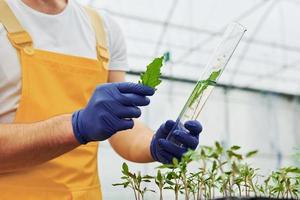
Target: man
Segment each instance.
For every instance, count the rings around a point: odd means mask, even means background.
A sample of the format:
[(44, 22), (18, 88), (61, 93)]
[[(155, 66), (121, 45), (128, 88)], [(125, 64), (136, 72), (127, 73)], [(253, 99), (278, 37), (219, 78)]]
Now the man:
[(125, 70), (127, 66), (125, 43), (119, 28), (111, 19), (79, 4), (74, 0), (0, 0), (0, 137), (0, 199), (81, 199), (94, 200), (102, 199), (97, 171), (97, 142), (109, 139), (110, 144), (119, 155), (130, 161), (143, 163), (157, 161), (165, 163), (171, 162), (174, 157), (180, 159), (189, 148), (194, 149), (198, 146), (198, 137), (202, 128), (198, 121), (190, 121), (185, 124), (186, 129), (172, 131), (173, 137), (184, 146), (177, 145), (165, 139), (174, 125), (175, 121), (168, 121), (162, 125), (155, 134), (147, 127), (133, 118), (138, 118), (141, 114), (139, 106), (147, 106), (150, 102), (148, 96), (155, 94), (153, 89), (139, 84), (125, 83)]

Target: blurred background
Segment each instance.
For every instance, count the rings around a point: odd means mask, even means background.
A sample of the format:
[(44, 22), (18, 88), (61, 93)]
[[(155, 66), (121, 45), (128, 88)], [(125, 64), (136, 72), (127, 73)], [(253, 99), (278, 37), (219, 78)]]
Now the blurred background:
[[(205, 128), (200, 139), (202, 145), (211, 145), (216, 141), (220, 141), (225, 145), (241, 145), (245, 151), (256, 149), (260, 151), (258, 155), (252, 162), (265, 173), (289, 164), (297, 164), (293, 156), (295, 149), (300, 143), (300, 103), (299, 99), (300, 91), (300, 29), (296, 22), (300, 17), (300, 0), (146, 0), (82, 0), (82, 2), (106, 12), (118, 22), (124, 33), (128, 48), (128, 55), (130, 67), (127, 80), (137, 82), (139, 74), (154, 57), (168, 53), (170, 60), (163, 69), (164, 79), (152, 101), (151, 106), (143, 110), (142, 120), (155, 130), (167, 119), (176, 119), (180, 111), (194, 86), (195, 82), (200, 76), (210, 56), (217, 45), (227, 25), (235, 20), (248, 28), (246, 34), (228, 65), (220, 80), (221, 85), (216, 88), (201, 114), (200, 119)], [(112, 187), (111, 184), (118, 182), (121, 175), (121, 166), (123, 161), (111, 148), (108, 143), (102, 143), (99, 152), (99, 169), (101, 176), (104, 199), (130, 199), (132, 196), (130, 191)], [(145, 165), (128, 163), (133, 170), (139, 170), (145, 173), (151, 173), (158, 164), (149, 164)]]

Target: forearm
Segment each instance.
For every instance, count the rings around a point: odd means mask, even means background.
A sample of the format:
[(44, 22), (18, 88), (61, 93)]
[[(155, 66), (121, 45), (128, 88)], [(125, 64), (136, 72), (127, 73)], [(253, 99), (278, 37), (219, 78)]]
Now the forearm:
[(151, 155), (150, 149), (150, 145), (153, 135), (153, 131), (140, 122), (136, 120), (135, 119), (135, 124), (133, 129), (128, 130), (120, 132), (111, 137), (109, 141), (114, 149), (119, 155), (128, 160), (134, 162), (145, 163), (154, 161)]
[[(151, 141), (153, 136), (153, 131), (139, 121), (135, 120), (135, 124), (133, 129), (122, 131), (116, 134), (109, 139), (110, 143), (114, 149), (119, 155), (128, 160), (134, 162), (145, 163), (154, 161), (151, 155), (150, 148)], [(119, 71), (110, 71), (109, 76), (109, 82), (121, 82), (125, 81), (125, 72)]]
[(0, 125), (0, 173), (4, 173), (34, 166), (50, 160), (59, 156), (79, 146), (79, 144), (73, 134), (71, 122), (71, 115), (63, 115), (41, 122), (30, 124), (6, 124)]

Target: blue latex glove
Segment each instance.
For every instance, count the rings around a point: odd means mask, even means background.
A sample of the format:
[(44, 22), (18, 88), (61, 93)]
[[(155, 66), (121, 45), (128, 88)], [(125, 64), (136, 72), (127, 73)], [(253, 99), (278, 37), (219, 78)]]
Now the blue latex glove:
[[(162, 124), (154, 136), (151, 143), (150, 150), (153, 158), (157, 161), (163, 163), (168, 164), (172, 163), (174, 157), (180, 160), (185, 153), (190, 149), (196, 150), (199, 142), (199, 135), (202, 130), (201, 124), (197, 121), (188, 121), (183, 125), (187, 130), (181, 129), (176, 129), (171, 133), (176, 142), (172, 142), (167, 140), (166, 139), (176, 122), (170, 120), (163, 124)], [(175, 144), (177, 142), (184, 145), (180, 146)]]
[(130, 83), (108, 83), (97, 87), (86, 108), (75, 112), (72, 117), (72, 122), (74, 135), (81, 144), (85, 144), (92, 141), (102, 141), (107, 139), (117, 132), (133, 128), (134, 124), (132, 118), (137, 118), (141, 116), (141, 111), (137, 106), (145, 106), (149, 104), (151, 100), (147, 96), (152, 96), (154, 93), (154, 89), (140, 84)]

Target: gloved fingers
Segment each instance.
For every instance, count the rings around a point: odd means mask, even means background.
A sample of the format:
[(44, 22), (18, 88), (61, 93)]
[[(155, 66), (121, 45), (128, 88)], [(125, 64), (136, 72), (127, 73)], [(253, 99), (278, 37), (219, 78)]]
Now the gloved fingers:
[(157, 132), (157, 137), (160, 138), (166, 138), (172, 129), (175, 124), (175, 122), (171, 120), (168, 120), (167, 122), (161, 125)]
[(166, 131), (169, 132), (172, 130), (176, 123), (176, 122), (172, 120), (168, 120), (167, 122), (166, 120), (165, 127)]
[(194, 150), (197, 148), (199, 141), (198, 137), (196, 136), (194, 136), (190, 134), (186, 131), (181, 130), (178, 130), (174, 131), (173, 135), (176, 140), (177, 141), (182, 144), (186, 147)]
[(161, 148), (167, 152), (173, 155), (179, 160), (181, 160), (181, 159), (183, 155), (183, 154), (187, 152), (187, 148), (185, 147), (181, 147), (171, 142), (166, 140), (167, 139), (160, 139), (158, 142), (158, 143), (160, 147)]
[(162, 149), (160, 149), (158, 153), (159, 153), (160, 156), (160, 160), (159, 161), (165, 164), (172, 164), (173, 160), (173, 159), (175, 156), (168, 152)]
[(119, 107), (121, 108), (113, 112), (117, 115), (115, 116), (119, 117), (120, 119), (129, 118), (139, 118), (141, 115), (141, 111), (138, 107), (134, 106), (122, 106), (124, 107)]
[(109, 137), (119, 131), (127, 130), (128, 129), (132, 129), (134, 125), (134, 121), (131, 119), (121, 119), (116, 116), (112, 115), (109, 117), (106, 116), (108, 115), (101, 115), (100, 117), (100, 121), (102, 121), (106, 124), (107, 128), (108, 131), (107, 131), (110, 135)]
[(193, 120), (185, 122), (184, 126), (188, 131), (189, 129), (190, 134), (194, 136), (199, 136), (199, 135), (202, 131), (202, 126), (199, 121), (195, 120)]
[(121, 104), (128, 106), (146, 106), (150, 104), (150, 99), (148, 97), (135, 94), (123, 94), (121, 93), (119, 97), (116, 97)]
[(139, 84), (129, 82), (125, 82), (123, 83), (119, 83), (118, 82), (117, 87), (121, 93), (132, 93), (144, 96), (152, 96), (155, 92), (155, 90), (153, 88)]
[(119, 124), (118, 127), (119, 130), (118, 131), (126, 130), (128, 129), (132, 129), (134, 126), (134, 121), (131, 119), (121, 119)]

